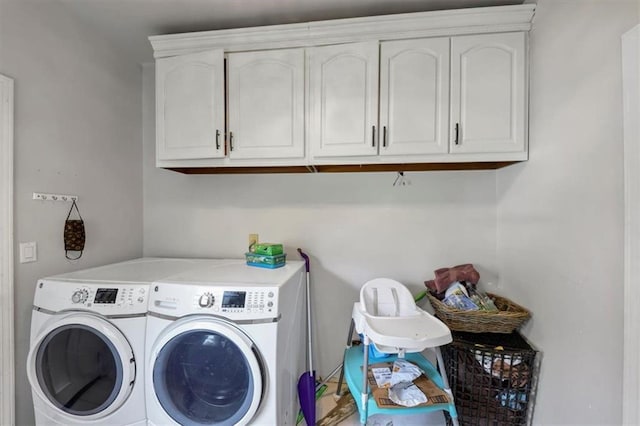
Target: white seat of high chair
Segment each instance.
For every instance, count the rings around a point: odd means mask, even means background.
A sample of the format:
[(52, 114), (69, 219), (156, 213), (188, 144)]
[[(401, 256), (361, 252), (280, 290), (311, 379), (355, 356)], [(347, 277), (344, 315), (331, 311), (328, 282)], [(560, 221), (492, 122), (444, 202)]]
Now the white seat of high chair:
[(377, 278), (364, 284), (360, 293), (360, 301), (354, 304), (352, 315), (357, 333), (366, 334), (380, 352), (391, 353), (398, 352), (401, 348), (407, 352), (418, 352), (427, 348), (440, 346), (452, 342), (452, 337), (449, 328), (437, 318), (416, 306), (413, 296), (405, 286), (394, 280), (383, 278)]

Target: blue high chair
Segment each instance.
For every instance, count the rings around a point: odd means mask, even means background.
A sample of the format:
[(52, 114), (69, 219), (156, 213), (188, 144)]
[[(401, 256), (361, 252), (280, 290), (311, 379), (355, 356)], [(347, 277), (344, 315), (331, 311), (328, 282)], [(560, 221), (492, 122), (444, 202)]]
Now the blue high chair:
[[(360, 417), (360, 423), (365, 425), (369, 415), (380, 414), (414, 414), (438, 411), (447, 411), (454, 425), (458, 426), (458, 418), (452, 394), (448, 382), (441, 353), (440, 346), (452, 342), (452, 336), (448, 327), (434, 316), (417, 307), (411, 293), (402, 283), (386, 278), (376, 278), (364, 284), (361, 289), (359, 302), (354, 303), (343, 361), (343, 368), (339, 380), (336, 394), (340, 396), (342, 384), (344, 379), (356, 402)], [(369, 391), (367, 373), (369, 365), (379, 362), (392, 362), (398, 358), (403, 358), (419, 366), (427, 377), (448, 395), (449, 402), (423, 406), (396, 408), (380, 408)], [(434, 349), (439, 371), (420, 353), (429, 348)], [(354, 329), (362, 338), (363, 347), (351, 345)], [(387, 354), (384, 358), (370, 358), (369, 345), (376, 347), (374, 353)]]

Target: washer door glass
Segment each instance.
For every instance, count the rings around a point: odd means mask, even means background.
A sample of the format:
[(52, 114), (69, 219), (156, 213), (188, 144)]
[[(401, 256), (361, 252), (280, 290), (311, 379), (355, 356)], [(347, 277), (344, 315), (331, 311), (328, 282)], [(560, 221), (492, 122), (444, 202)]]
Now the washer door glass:
[(255, 395), (256, 385), (254, 377), (255, 371), (255, 355), (250, 348), (238, 346), (233, 340), (221, 333), (210, 329), (193, 329), (181, 333), (170, 339), (159, 351), (153, 367), (153, 383), (156, 395), (164, 410), (179, 424), (235, 425), (251, 410), (255, 410), (253, 400), (262, 396)]
[(46, 397), (60, 410), (73, 415), (86, 416), (98, 413), (111, 405), (120, 391), (123, 379), (123, 367), (117, 351), (112, 342), (97, 330), (81, 324), (63, 325), (53, 330), (44, 338), (37, 351), (35, 367), (38, 382)]

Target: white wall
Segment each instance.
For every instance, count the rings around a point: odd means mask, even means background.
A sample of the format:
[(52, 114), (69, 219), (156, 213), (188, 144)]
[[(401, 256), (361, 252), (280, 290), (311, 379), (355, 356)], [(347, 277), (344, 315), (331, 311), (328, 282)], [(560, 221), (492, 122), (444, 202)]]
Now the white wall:
[(248, 175), (219, 175), (189, 176), (154, 168), (154, 105), (153, 66), (145, 67), (144, 84), (144, 255), (227, 257), (242, 258), (246, 250), (249, 233), (259, 233), (261, 241), (284, 243), (289, 259), (299, 259), (295, 248), (302, 247), (311, 257), (311, 277), (313, 290), (318, 372), (325, 375), (341, 362), (353, 302), (357, 301), (359, 288), (369, 279), (384, 276), (401, 280), (415, 292), (425, 289), (422, 281), (433, 278), (433, 269), (465, 262), (474, 262), (485, 280), (492, 281), (496, 273), (495, 171), (407, 173), (411, 186), (393, 187), (395, 173)]
[[(140, 67), (132, 62), (123, 60), (123, 56), (96, 36), (92, 30), (73, 19), (69, 12), (55, 2), (32, 0), (0, 0), (0, 72), (15, 79), (15, 243), (33, 241), (38, 242), (38, 259), (37, 263), (19, 264), (16, 252), (15, 285), (16, 356), (16, 425), (34, 424), (30, 390), (26, 379), (25, 364), (28, 348), (31, 307), (36, 278), (48, 275), (140, 256), (142, 252), (142, 220), (141, 77)], [(33, 191), (78, 195), (87, 233), (86, 249), (82, 258), (74, 262), (65, 260), (62, 237), (63, 226), (69, 204), (31, 201)]]
[[(453, 172), (409, 173), (413, 185), (394, 189), (392, 173), (213, 176), (187, 176), (154, 168), (153, 67), (145, 67), (143, 107), (140, 103), (139, 68), (122, 60), (120, 55), (50, 2), (31, 0), (0, 1), (0, 72), (16, 78), (16, 241), (38, 241), (39, 262), (16, 266), (16, 300), (17, 424), (32, 424), (32, 407), (23, 366), (28, 346), (30, 308), (35, 280), (41, 276), (138, 256), (141, 252), (140, 223), (144, 223), (144, 255), (240, 257), (246, 248), (247, 233), (259, 232), (263, 240), (284, 243), (291, 258), (297, 258), (295, 247), (303, 247), (312, 257), (319, 372), (325, 374), (340, 361), (351, 306), (365, 280), (382, 275), (397, 278), (418, 292), (436, 267), (471, 261), (479, 268), (484, 282), (499, 282), (499, 291), (531, 309), (535, 316), (524, 332), (545, 352), (535, 418), (536, 424), (615, 424), (621, 422), (622, 330), (622, 137), (620, 65), (620, 35), (638, 21), (638, 6), (634, 0), (539, 0), (531, 38), (531, 116), (530, 161), (495, 172)], [(62, 225), (68, 206), (31, 201), (32, 191), (78, 193), (88, 232), (87, 251), (80, 262), (66, 262), (62, 249)], [(144, 154), (141, 159), (139, 120), (143, 121)], [(140, 179), (143, 183), (144, 215), (141, 219)]]
[(638, 22), (638, 2), (631, 0), (539, 0), (531, 36), (530, 158), (528, 162), (498, 171), (498, 254), (501, 291), (531, 309), (534, 317), (524, 331), (544, 353), (535, 418), (535, 424), (620, 424), (622, 419), (623, 287), (623, 164), (621, 61), (620, 35)]

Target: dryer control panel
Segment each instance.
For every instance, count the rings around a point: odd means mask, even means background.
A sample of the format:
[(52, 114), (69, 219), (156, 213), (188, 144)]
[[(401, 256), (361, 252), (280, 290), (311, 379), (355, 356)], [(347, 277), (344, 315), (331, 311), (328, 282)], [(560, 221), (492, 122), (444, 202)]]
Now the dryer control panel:
[(145, 284), (96, 283), (86, 284), (72, 282), (41, 280), (37, 284), (34, 300), (34, 305), (39, 308), (55, 311), (74, 309), (96, 312), (106, 315), (117, 315), (147, 313), (149, 285)]
[(158, 284), (152, 284), (150, 299), (150, 311), (178, 317), (196, 313), (208, 313), (224, 317), (234, 321), (278, 318), (278, 287), (235, 287), (231, 288), (206, 286), (182, 285), (164, 283)]

